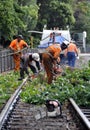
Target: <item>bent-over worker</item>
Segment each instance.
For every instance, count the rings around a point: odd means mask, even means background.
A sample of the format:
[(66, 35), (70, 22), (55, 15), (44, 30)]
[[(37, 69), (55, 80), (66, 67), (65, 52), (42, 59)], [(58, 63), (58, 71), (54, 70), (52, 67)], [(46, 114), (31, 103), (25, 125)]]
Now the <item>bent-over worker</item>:
[(54, 70), (54, 69), (56, 66), (57, 62), (60, 62), (60, 54), (62, 50), (66, 49), (68, 44), (70, 43), (66, 41), (61, 44), (63, 45), (58, 44), (54, 44), (48, 47), (42, 55), (42, 59), (44, 67), (44, 68), (46, 72), (48, 80), (48, 84), (51, 84), (54, 76), (55, 75)]
[[(31, 70), (34, 74), (35, 76), (40, 70), (40, 57), (38, 53), (27, 53), (21, 56), (20, 69), (20, 76), (19, 80), (20, 80), (24, 79), (24, 75), (26, 73), (29, 77), (29, 73), (28, 68), (29, 66)], [(25, 72), (25, 73), (24, 73), (24, 72)]]
[(54, 69), (53, 69), (55, 64), (56, 64), (57, 59), (59, 61), (61, 60), (59, 58), (61, 50), (60, 44), (54, 44), (50, 46), (45, 50), (47, 51), (42, 54), (42, 59), (45, 71), (46, 71), (47, 76), (48, 80), (48, 84), (51, 84), (53, 79), (54, 73)]

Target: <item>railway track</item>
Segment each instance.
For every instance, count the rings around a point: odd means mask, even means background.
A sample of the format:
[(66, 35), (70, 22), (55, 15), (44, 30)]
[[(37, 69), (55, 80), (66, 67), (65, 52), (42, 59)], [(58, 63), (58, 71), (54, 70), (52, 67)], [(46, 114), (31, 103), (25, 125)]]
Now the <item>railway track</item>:
[(69, 99), (70, 101), (70, 105), (71, 103), (72, 107), (75, 111), (74, 110), (75, 114), (74, 112), (73, 116), (74, 114), (78, 116), (80, 120), (83, 124), (85, 126), (85, 130), (90, 130), (90, 108), (84, 107), (78, 107), (74, 100), (73, 99)]
[(82, 108), (80, 109), (76, 104), (73, 99), (69, 99), (69, 103), (66, 103), (62, 105), (62, 115), (61, 117), (53, 118), (47, 117), (47, 113), (45, 105), (39, 106), (34, 105), (25, 103), (21, 101), (19, 95), (22, 90), (21, 91), (23, 84), (24, 86), (28, 78), (27, 77), (15, 92), (12, 96), (10, 100), (8, 102), (3, 110), (0, 115), (0, 130), (90, 130), (90, 109)]
[(15, 92), (8, 101), (3, 109), (0, 114), (0, 130), (1, 130), (2, 127), (4, 122), (5, 122), (5, 119), (6, 121), (9, 115), (13, 109), (16, 103), (21, 91), (22, 91), (23, 84), (24, 86), (28, 78), (27, 76), (22, 83), (16, 90)]

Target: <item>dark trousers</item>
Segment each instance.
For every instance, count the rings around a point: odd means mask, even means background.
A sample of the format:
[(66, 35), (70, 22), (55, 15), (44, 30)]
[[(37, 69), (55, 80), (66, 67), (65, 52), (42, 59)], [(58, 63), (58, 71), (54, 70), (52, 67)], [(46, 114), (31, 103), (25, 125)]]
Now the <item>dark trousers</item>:
[(25, 72), (28, 76), (29, 74), (27, 66), (26, 68), (20, 68), (20, 77), (23, 78), (24, 78), (24, 74)]
[(37, 61), (34, 62), (36, 63), (36, 67), (34, 66), (30, 64), (28, 66), (24, 66), (23, 62), (21, 62), (21, 63), (20, 67), (21, 65), (20, 70), (20, 77), (23, 78), (24, 78), (24, 74), (25, 72), (28, 76), (29, 74), (28, 68), (29, 66), (31, 70), (34, 74), (37, 73), (37, 69), (35, 68), (37, 67), (39, 71), (40, 69), (40, 63)]
[(68, 61), (68, 65), (71, 67), (75, 67), (75, 65), (76, 57), (74, 52), (68, 52), (67, 55)]

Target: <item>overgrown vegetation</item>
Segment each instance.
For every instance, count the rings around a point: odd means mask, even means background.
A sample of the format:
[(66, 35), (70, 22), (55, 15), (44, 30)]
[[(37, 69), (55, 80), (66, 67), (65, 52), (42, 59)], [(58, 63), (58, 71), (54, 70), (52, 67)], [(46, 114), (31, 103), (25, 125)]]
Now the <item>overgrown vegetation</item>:
[(69, 98), (71, 97), (80, 105), (86, 106), (90, 106), (90, 75), (90, 68), (86, 68), (81, 70), (77, 69), (72, 71), (73, 70), (66, 69), (66, 74), (67, 75), (58, 77), (56, 81), (50, 85), (46, 84), (45, 80), (44, 82), (42, 76), (41, 76), (38, 78), (33, 80), (33, 82), (28, 82), (27, 87), (26, 85), (23, 89), (25, 90), (21, 93), (21, 97), (23, 101), (30, 103), (38, 104), (42, 104), (46, 102), (44, 101), (47, 99), (57, 99), (61, 102), (63, 103), (65, 101)]
[[(59, 76), (56, 81), (55, 81), (50, 85), (49, 86), (46, 82), (46, 78), (45, 80), (44, 75), (42, 72), (38, 77), (38, 78), (33, 79), (32, 81), (28, 81), (24, 87), (23, 86), (23, 91), (21, 94), (21, 99), (25, 102), (35, 104), (41, 104), (45, 103), (45, 100), (48, 99), (57, 99), (62, 103), (64, 103), (69, 98), (73, 98), (78, 104), (79, 105), (86, 106), (90, 106), (90, 67), (86, 67), (88, 68), (80, 69), (82, 70), (78, 69), (73, 70), (67, 69), (65, 71), (66, 75), (64, 76)], [(20, 85), (22, 81), (18, 81), (19, 74), (18, 73), (10, 72), (6, 74), (1, 74), (0, 77), (0, 108), (2, 108), (3, 104), (7, 101), (14, 92), (19, 85)]]
[(5, 74), (0, 74), (0, 108), (2, 108), (4, 103), (7, 103), (5, 102), (9, 99), (16, 89), (20, 84), (21, 82), (20, 81), (18, 82), (17, 78), (18, 80), (18, 73), (10, 72), (6, 74), (4, 73)]

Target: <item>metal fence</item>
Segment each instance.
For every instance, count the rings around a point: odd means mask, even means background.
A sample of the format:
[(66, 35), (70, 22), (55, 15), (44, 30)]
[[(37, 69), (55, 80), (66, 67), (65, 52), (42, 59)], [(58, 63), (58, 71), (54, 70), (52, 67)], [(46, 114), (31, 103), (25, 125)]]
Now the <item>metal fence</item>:
[(15, 67), (14, 66), (13, 58), (10, 54), (9, 56), (10, 50), (2, 50), (4, 51), (0, 51), (0, 73), (11, 70)]
[[(6, 50), (1, 50), (0, 53), (0, 73), (12, 70), (14, 69), (14, 63), (12, 54), (10, 50), (8, 49), (4, 49)], [(21, 52), (25, 54), (26, 52), (30, 52), (30, 53), (34, 52), (38, 52), (38, 49), (32, 49), (28, 48), (30, 49), (25, 49)]]

